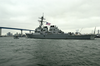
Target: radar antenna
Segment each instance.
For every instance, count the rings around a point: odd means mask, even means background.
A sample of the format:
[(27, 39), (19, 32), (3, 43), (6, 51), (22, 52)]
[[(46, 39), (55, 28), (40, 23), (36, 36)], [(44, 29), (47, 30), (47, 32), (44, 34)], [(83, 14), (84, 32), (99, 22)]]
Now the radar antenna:
[(42, 27), (44, 21), (43, 20), (45, 20), (44, 15), (44, 14), (43, 12), (43, 16), (40, 17), (41, 20), (39, 20), (40, 24), (40, 27)]

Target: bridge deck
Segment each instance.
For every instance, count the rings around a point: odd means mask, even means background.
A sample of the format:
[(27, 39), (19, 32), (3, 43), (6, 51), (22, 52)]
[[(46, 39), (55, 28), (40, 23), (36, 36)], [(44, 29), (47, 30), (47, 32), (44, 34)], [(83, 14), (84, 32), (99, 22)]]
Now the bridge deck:
[(0, 28), (4, 29), (8, 29), (19, 30), (29, 31), (33, 31), (35, 30), (25, 29), (18, 28), (6, 27), (0, 27)]

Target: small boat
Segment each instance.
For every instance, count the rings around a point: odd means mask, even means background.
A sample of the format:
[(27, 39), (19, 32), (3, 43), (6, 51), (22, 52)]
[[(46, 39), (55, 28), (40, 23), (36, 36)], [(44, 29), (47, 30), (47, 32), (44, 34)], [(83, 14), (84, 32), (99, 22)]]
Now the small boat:
[(100, 34), (96, 34), (95, 38), (100, 38)]
[(64, 33), (62, 30), (58, 29), (59, 28), (54, 25), (50, 25), (50, 24), (51, 23), (48, 24), (47, 22), (47, 24), (51, 26), (50, 27), (48, 30), (48, 26), (43, 26), (43, 21), (44, 23), (43, 19), (44, 21), (44, 17), (43, 15), (40, 19), (42, 20), (39, 21), (40, 23), (39, 27), (36, 28), (34, 33), (26, 33), (26, 36), (29, 38), (42, 39), (87, 39), (94, 40), (95, 39), (95, 35), (93, 34), (83, 35), (81, 34), (77, 35), (79, 34), (70, 33), (72, 32)]
[(14, 36), (14, 39), (19, 39), (19, 37), (18, 36)]

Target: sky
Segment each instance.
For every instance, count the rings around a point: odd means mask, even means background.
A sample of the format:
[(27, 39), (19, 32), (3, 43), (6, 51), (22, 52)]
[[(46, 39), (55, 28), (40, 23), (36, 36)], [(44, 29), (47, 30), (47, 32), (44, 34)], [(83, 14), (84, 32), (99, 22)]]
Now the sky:
[[(88, 33), (93, 33), (93, 32), (96, 26), (96, 34), (98, 29), (99, 31), (100, 29), (100, 0), (0, 0), (0, 27), (10, 27), (17, 28), (28, 29), (35, 30), (39, 25), (39, 21), (38, 23), (39, 16), (40, 18), (43, 14), (44, 12), (44, 16), (47, 22), (51, 23), (51, 25), (55, 25), (60, 29), (66, 33), (69, 32), (74, 32), (79, 31), (79, 32), (87, 34)], [(2, 30), (2, 34), (6, 34), (7, 32), (16, 33), (16, 32), (20, 33), (21, 32), (17, 30), (3, 29)], [(23, 33), (30, 33), (25, 31), (24, 31)], [(45, 26), (45, 23), (44, 24)]]

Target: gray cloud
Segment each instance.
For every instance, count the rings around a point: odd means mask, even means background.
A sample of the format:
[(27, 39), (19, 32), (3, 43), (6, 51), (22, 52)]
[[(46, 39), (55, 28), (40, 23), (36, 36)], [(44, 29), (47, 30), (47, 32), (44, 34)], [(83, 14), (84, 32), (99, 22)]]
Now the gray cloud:
[(88, 33), (92, 31), (89, 29), (93, 29), (96, 25), (97, 29), (100, 29), (99, 23), (100, 21), (100, 12), (99, 14), (100, 10), (100, 4), (99, 6), (100, 1), (98, 0), (0, 0), (0, 26), (15, 27), (22, 28), (35, 29), (38, 25), (39, 24), (38, 21), (38, 17), (42, 15), (43, 12), (45, 17), (46, 17), (47, 21), (51, 23), (52, 24), (56, 25), (61, 29), (66, 32), (69, 31), (71, 31), (83, 28), (85, 29), (86, 28)]

